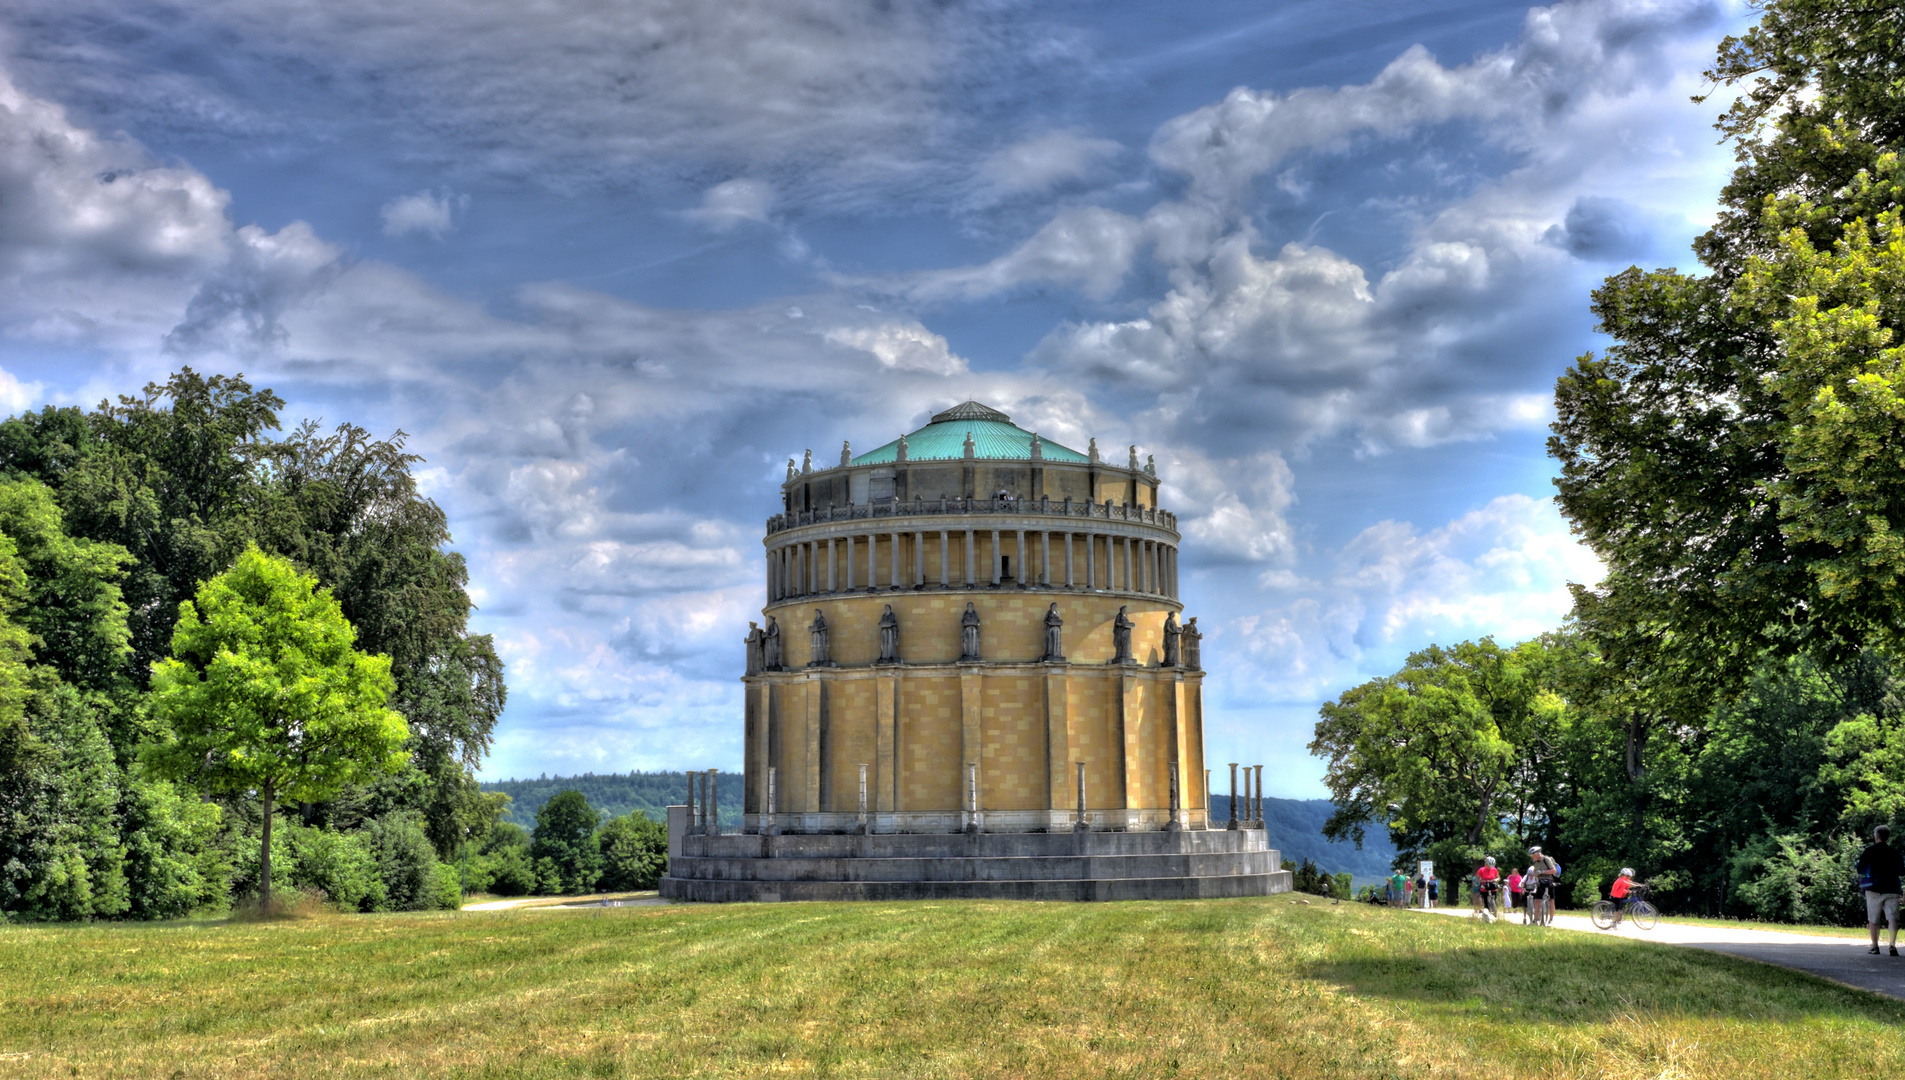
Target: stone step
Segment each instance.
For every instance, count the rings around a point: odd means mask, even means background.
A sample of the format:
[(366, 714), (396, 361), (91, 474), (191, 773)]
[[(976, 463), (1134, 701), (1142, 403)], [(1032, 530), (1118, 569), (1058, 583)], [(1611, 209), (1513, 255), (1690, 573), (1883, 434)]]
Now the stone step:
[(1275, 851), (1176, 854), (970, 857), (782, 857), (766, 858), (681, 856), (670, 863), (669, 876), (681, 879), (706, 880), (801, 882), (890, 882), (1141, 879), (1263, 875), (1281, 870)]
[(1085, 902), (1196, 899), (1261, 896), (1290, 891), (1292, 875), (1288, 870), (1271, 873), (1199, 877), (932, 881), (794, 881), (661, 879), (661, 895), (670, 899), (707, 902), (874, 901), (977, 899)]

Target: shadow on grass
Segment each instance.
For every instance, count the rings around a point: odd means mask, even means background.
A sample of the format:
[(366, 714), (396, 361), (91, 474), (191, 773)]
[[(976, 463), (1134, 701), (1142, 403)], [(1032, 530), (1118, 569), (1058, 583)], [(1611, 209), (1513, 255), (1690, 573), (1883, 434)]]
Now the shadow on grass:
[(1495, 1016), (1559, 1024), (1596, 1024), (1642, 1013), (1761, 1022), (1840, 1017), (1905, 1025), (1905, 1002), (1893, 1001), (1801, 972), (1698, 949), (1657, 947), (1644, 943), (1539, 931), (1539, 938), (1514, 940), (1526, 931), (1515, 928), (1504, 934), (1497, 929), (1480, 942), (1455, 946), (1397, 935), (1393, 951), (1364, 946), (1304, 965), (1301, 973), (1363, 997), (1384, 998), (1434, 1014)]

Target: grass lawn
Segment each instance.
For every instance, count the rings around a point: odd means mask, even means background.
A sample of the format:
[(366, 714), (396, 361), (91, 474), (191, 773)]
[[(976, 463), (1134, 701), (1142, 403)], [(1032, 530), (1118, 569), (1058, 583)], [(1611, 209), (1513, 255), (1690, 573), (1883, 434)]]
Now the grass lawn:
[(324, 917), (286, 922), (0, 927), (0, 1077), (490, 1076), (1359, 1077), (1823, 1078), (1892, 1075), (1905, 1065), (1905, 1004), (1722, 955), (1608, 938), (1278, 897), (1231, 901), (1084, 905), (971, 902), (698, 906)]

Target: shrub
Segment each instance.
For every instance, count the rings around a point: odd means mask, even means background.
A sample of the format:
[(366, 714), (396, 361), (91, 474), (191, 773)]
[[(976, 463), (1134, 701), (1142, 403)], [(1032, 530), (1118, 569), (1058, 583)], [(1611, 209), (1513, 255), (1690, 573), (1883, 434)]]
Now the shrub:
[(365, 834), (386, 890), (388, 910), (426, 910), (439, 906), (436, 889), (438, 861), (434, 849), (417, 818), (408, 814), (394, 814), (367, 822)]
[(1767, 921), (1854, 925), (1865, 922), (1862, 898), (1856, 890), (1854, 868), (1862, 846), (1856, 838), (1847, 837), (1830, 849), (1809, 846), (1806, 836), (1795, 834), (1760, 838), (1736, 855), (1733, 861), (1736, 899), (1754, 916)]
[(360, 835), (334, 832), (316, 828), (295, 827), (287, 830), (296, 865), (296, 873), (286, 879), (300, 889), (319, 891), (342, 911), (383, 911), (389, 907), (389, 893), (371, 848)]
[(654, 889), (667, 867), (667, 829), (665, 823), (653, 820), (640, 811), (634, 811), (604, 824), (599, 834), (599, 843), (604, 867), (600, 880), (600, 888), (613, 891)]
[(458, 866), (447, 863), (438, 862), (436, 866), (432, 893), (433, 907), (442, 910), (460, 910), (463, 898), (461, 876)]

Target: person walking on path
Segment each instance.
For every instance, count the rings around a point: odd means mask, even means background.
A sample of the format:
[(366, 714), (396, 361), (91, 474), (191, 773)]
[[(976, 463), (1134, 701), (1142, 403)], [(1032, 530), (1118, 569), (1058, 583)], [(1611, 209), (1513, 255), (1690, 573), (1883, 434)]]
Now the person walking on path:
[(1894, 957), (1899, 955), (1896, 945), (1901, 887), (1901, 877), (1905, 875), (1905, 862), (1898, 851), (1889, 845), (1890, 829), (1883, 824), (1874, 829), (1874, 842), (1863, 850), (1856, 866), (1866, 903), (1872, 954), (1879, 954), (1879, 928), (1881, 917), (1887, 922), (1889, 930), (1889, 954)]
[(1407, 896), (1407, 879), (1400, 870), (1394, 870), (1389, 880), (1389, 888), (1391, 900), (1391, 906), (1406, 906)]
[(1507, 879), (1508, 893), (1511, 908), (1520, 908), (1526, 922), (1526, 910), (1524, 904), (1524, 888), (1523, 877), (1519, 869), (1512, 869)]
[(1523, 881), (1526, 888), (1526, 877), (1531, 876), (1536, 880), (1535, 888), (1530, 892), (1529, 901), (1536, 924), (1545, 924), (1552, 921), (1553, 898), (1560, 873), (1558, 865), (1552, 858), (1543, 854), (1539, 845), (1528, 848), (1532, 863)]

